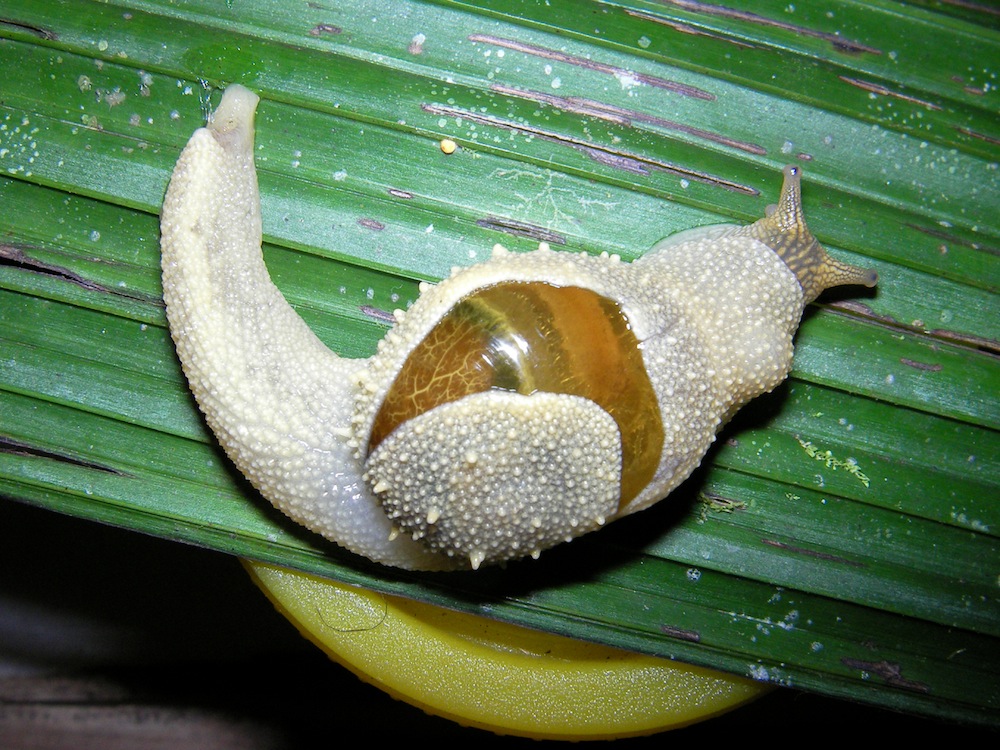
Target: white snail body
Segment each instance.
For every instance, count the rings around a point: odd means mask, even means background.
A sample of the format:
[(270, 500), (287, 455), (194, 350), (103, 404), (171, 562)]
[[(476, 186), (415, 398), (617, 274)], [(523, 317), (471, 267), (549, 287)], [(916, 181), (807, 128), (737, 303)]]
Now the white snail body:
[(415, 570), (473, 567), (531, 555), (661, 500), (696, 468), (722, 425), (741, 405), (781, 383), (791, 367), (792, 339), (805, 305), (830, 285), (875, 283), (874, 274), (830, 259), (807, 230), (801, 216), (798, 170), (787, 168), (779, 206), (756, 224), (690, 230), (663, 241), (635, 263), (548, 249), (515, 255), (498, 247), (489, 261), (458, 271), (439, 285), (426, 287), (369, 359), (341, 359), (318, 340), (273, 286), (262, 259), (260, 207), (253, 158), (253, 117), (258, 97), (241, 86), (229, 87), (208, 126), (195, 132), (176, 165), (162, 211), (163, 287), (170, 327), (185, 374), (210, 426), (236, 465), (272, 503), (301, 524), (374, 561)]

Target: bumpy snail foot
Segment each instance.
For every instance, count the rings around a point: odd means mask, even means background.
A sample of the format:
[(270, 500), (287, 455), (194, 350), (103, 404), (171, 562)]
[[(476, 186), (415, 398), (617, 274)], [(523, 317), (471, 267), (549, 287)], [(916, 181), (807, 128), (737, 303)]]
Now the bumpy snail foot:
[(620, 490), (620, 439), (617, 424), (605, 411), (586, 399), (562, 394), (538, 393), (530, 396), (494, 391), (472, 395), (425, 413), (397, 429), (368, 457), (366, 475), (390, 519), (403, 531), (430, 548), (451, 556), (468, 558), (472, 567), (527, 556), (601, 526), (617, 509)]

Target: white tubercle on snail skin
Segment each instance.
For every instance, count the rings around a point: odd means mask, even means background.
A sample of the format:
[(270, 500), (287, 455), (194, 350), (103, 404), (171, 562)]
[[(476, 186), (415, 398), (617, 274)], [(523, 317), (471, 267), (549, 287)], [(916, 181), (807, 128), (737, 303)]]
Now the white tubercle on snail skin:
[(545, 244), (532, 253), (514, 254), (497, 247), (491, 260), (457, 272), (437, 286), (427, 286), (369, 359), (341, 359), (318, 340), (272, 284), (261, 253), (261, 214), (253, 156), (255, 94), (236, 84), (228, 88), (207, 127), (195, 132), (176, 165), (161, 213), (163, 285), (170, 329), (187, 378), (208, 423), (235, 464), (263, 495), (294, 520), (372, 561), (405, 568), (436, 570), (479, 566), (529, 556), (661, 500), (697, 467), (722, 425), (748, 400), (777, 386), (790, 371), (793, 337), (804, 307), (825, 288), (840, 284), (875, 285), (875, 273), (831, 260), (808, 231), (801, 213), (798, 169), (788, 166), (779, 205), (754, 225), (704, 227), (669, 237), (636, 262), (551, 251)]

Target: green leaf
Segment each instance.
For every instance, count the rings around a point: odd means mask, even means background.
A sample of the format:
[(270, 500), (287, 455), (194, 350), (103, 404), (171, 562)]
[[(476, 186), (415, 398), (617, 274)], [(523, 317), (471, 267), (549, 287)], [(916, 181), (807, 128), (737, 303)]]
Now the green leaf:
[[(896, 2), (744, 3), (740, 9), (687, 0), (446, 2), (257, 3), (5, 0), (0, 19), (0, 494), (16, 500), (538, 628), (925, 715), (995, 725), (1000, 707), (1000, 303), (1000, 123), (996, 83), (1000, 38), (996, 17), (978, 6)], [(258, 150), (268, 265), (277, 284), (323, 340), (346, 356), (368, 356), (386, 329), (386, 313), (415, 299), (418, 283), (483, 258), (496, 241), (522, 251), (543, 240), (567, 250), (637, 257), (666, 235), (697, 225), (755, 219), (776, 197), (783, 163), (801, 164), (809, 226), (835, 256), (876, 266), (881, 280), (875, 293), (826, 296), (806, 313), (790, 382), (747, 408), (728, 426), (703, 466), (668, 502), (535, 560), (474, 574), (422, 575), (387, 570), (347, 554), (284, 520), (236, 474), (203, 424), (174, 357), (160, 298), (157, 212), (178, 152), (230, 81), (259, 91)], [(438, 147), (444, 137), (460, 144), (450, 157)]]

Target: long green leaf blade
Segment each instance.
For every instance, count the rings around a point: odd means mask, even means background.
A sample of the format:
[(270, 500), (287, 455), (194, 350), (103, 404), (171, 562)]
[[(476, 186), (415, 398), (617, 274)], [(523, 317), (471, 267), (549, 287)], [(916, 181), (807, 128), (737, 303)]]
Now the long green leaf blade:
[[(536, 627), (925, 715), (994, 724), (1000, 708), (1000, 429), (1000, 218), (1000, 134), (995, 80), (1000, 44), (995, 18), (972, 7), (941, 9), (931, 3), (827, 2), (822, 9), (760, 0), (741, 9), (684, 0), (601, 2), (358, 2), (327, 7), (320, 4), (121, 1), (3, 0), (0, 17), (0, 494), (69, 513)], [(160, 302), (157, 213), (174, 159), (226, 84), (235, 80), (259, 90), (258, 145), (268, 265), (277, 284), (323, 340), (346, 356), (367, 356), (386, 329), (386, 312), (413, 302), (418, 283), (481, 259), (496, 241), (522, 251), (543, 240), (570, 250), (638, 257), (663, 236), (692, 226), (755, 219), (775, 197), (782, 163), (804, 165), (806, 210), (813, 232), (839, 257), (876, 266), (882, 280), (876, 294), (832, 297), (811, 308), (799, 333), (792, 379), (737, 416), (697, 474), (665, 504), (533, 561), (474, 575), (427, 576), (388, 571), (342, 552), (285, 521), (233, 471), (201, 420), (175, 360)], [(444, 137), (462, 147), (448, 157), (437, 146)]]

